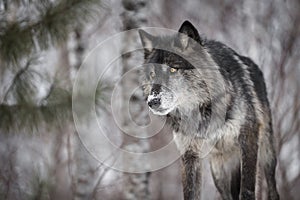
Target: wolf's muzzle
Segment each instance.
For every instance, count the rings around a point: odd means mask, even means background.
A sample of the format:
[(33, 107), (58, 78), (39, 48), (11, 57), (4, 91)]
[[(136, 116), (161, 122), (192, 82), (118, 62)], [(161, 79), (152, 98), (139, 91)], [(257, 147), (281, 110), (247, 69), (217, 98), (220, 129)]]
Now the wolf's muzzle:
[(161, 104), (161, 99), (159, 98), (153, 98), (155, 99), (150, 99), (152, 100), (148, 101), (148, 106), (153, 109), (157, 109)]

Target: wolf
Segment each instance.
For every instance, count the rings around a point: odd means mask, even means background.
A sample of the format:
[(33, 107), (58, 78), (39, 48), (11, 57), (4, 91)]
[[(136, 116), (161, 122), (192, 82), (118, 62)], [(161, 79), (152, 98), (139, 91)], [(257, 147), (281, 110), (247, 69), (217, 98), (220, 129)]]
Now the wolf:
[(178, 31), (171, 35), (156, 36), (140, 29), (139, 33), (144, 51), (143, 82), (143, 89), (149, 109), (156, 115), (165, 116), (173, 131), (174, 140), (179, 150), (182, 154), (182, 179), (184, 199), (189, 200), (201, 199), (201, 174), (203, 143), (212, 144), (208, 156), (213, 179), (216, 187), (220, 194), (222, 199), (227, 200), (237, 199), (250, 200), (258, 198), (258, 187), (261, 182), (260, 174), (264, 173), (268, 189), (268, 200), (278, 200), (279, 196), (277, 191), (275, 178), (276, 158), (274, 147), (274, 137), (272, 129), (272, 118), (263, 75), (258, 66), (249, 58), (241, 55), (221, 42), (211, 40), (201, 37), (198, 31), (191, 22), (185, 20)]

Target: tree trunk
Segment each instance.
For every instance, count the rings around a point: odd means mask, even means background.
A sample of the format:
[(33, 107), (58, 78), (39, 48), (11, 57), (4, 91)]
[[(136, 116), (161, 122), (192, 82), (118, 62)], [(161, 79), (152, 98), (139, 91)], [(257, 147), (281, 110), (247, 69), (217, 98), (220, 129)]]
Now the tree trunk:
[[(123, 75), (131, 70), (132, 70), (126, 78), (122, 79), (122, 89), (123, 101), (122, 105), (123, 123), (123, 127), (126, 127), (126, 132), (133, 136), (144, 135), (148, 134), (139, 132), (130, 124), (137, 124), (139, 125), (146, 124), (148, 119), (148, 110), (141, 89), (136, 92), (132, 93), (136, 88), (140, 86), (138, 70), (133, 70), (133, 68), (137, 67), (137, 64), (142, 62), (143, 55), (139, 52), (133, 52), (125, 54), (123, 53), (129, 50), (129, 48), (136, 47), (139, 43), (138, 35), (131, 32), (132, 33), (125, 33), (123, 44), (122, 53)], [(147, 11), (148, 1), (144, 0), (123, 0), (122, 5), (125, 11), (121, 14), (123, 25), (123, 29), (124, 31), (140, 27), (145, 26), (147, 22), (146, 15)], [(150, 173), (146, 172), (141, 174), (133, 173), (124, 173), (125, 179), (123, 187), (123, 195), (125, 199), (133, 200), (142, 199), (150, 199), (149, 194), (149, 177)], [(133, 139), (133, 137), (126, 137), (124, 132), (124, 142), (123, 148), (130, 152), (147, 152), (149, 149), (149, 145), (147, 141), (142, 141), (137, 139)], [(134, 168), (142, 168), (137, 165), (145, 165), (145, 163), (133, 162), (130, 157), (124, 158), (124, 165), (135, 165)], [(128, 111), (130, 111), (130, 119), (128, 116)], [(124, 102), (128, 100), (131, 102)]]

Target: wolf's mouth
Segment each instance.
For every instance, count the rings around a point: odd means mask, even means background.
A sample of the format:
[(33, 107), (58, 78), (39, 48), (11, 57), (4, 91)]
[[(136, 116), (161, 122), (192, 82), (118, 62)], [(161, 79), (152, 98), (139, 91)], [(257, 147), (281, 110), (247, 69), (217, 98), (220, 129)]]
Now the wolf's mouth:
[(166, 115), (172, 111), (174, 109), (172, 108), (164, 108), (166, 109), (162, 108), (153, 109), (149, 107), (150, 110), (153, 114), (158, 115)]
[(149, 95), (147, 99), (147, 103), (152, 113), (156, 115), (166, 115), (172, 111), (176, 106), (178, 104), (177, 101), (178, 100), (173, 94), (167, 93), (167, 94), (162, 92), (162, 93), (154, 95)]

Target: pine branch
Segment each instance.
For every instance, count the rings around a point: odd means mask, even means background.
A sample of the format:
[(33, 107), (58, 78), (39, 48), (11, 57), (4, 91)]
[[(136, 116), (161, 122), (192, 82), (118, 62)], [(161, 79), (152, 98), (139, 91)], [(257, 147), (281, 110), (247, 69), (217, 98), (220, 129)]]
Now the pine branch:
[[(44, 81), (45, 77), (39, 72), (33, 69), (32, 66), (40, 64), (40, 61), (37, 55), (27, 60), (27, 61), (23, 67), (19, 67), (21, 68), (15, 75), (10, 84), (6, 90), (2, 98), (1, 99), (1, 103), (6, 103), (10, 104), (13, 102), (28, 102), (32, 103), (37, 101), (35, 94), (37, 93), (38, 87), (37, 81)], [(8, 98), (11, 97), (13, 98)]]
[(0, 129), (7, 133), (15, 131), (17, 132), (21, 130), (26, 130), (32, 132), (39, 129), (39, 127), (44, 126), (48, 127), (52, 126), (59, 127), (66, 122), (71, 120), (71, 95), (67, 93), (64, 95), (52, 95), (55, 96), (60, 96), (59, 101), (57, 97), (51, 97), (56, 99), (56, 102), (50, 102), (50, 100), (47, 104), (39, 105), (39, 106), (28, 103), (22, 104), (13, 105), (9, 105), (1, 104), (0, 107)]
[[(66, 90), (59, 88), (55, 88), (54, 86), (49, 89), (49, 94), (41, 101), (40, 105), (33, 104), (27, 101), (12, 105), (0, 104), (0, 130), (6, 133), (17, 132), (24, 130), (33, 133), (37, 131), (41, 127), (46, 127), (59, 128), (63, 126), (67, 123), (72, 122), (72, 94)], [(101, 111), (105, 111), (104, 103), (108, 101), (108, 97), (110, 89), (111, 88), (107, 86), (100, 85), (97, 87), (97, 91), (95, 95), (95, 103), (97, 110), (97, 114), (100, 115)], [(82, 110), (86, 110), (85, 106), (86, 106), (90, 99), (94, 97), (85, 95), (80, 97)], [(82, 112), (83, 115), (90, 114), (87, 112)], [(81, 94), (85, 94), (84, 90)]]
[(19, 79), (22, 74), (29, 68), (30, 64), (29, 62), (28, 62), (25, 67), (20, 70), (19, 71), (15, 76), (13, 79), (11, 84), (6, 91), (3, 98), (3, 102), (7, 101), (8, 96), (13, 89), (16, 83)]
[[(33, 13), (37, 13), (34, 17), (28, 16), (24, 16), (20, 19), (9, 21), (7, 16), (11, 13), (4, 13), (0, 25), (0, 60), (9, 64), (18, 65), (20, 60), (36, 51), (47, 49), (49, 46), (58, 44), (65, 41), (70, 31), (76, 26), (81, 26), (87, 21), (96, 17), (99, 12), (99, 9), (103, 7), (98, 0), (62, 0), (58, 1), (39, 1), (35, 2), (35, 6), (31, 6)], [(31, 14), (29, 8), (28, 14)]]

